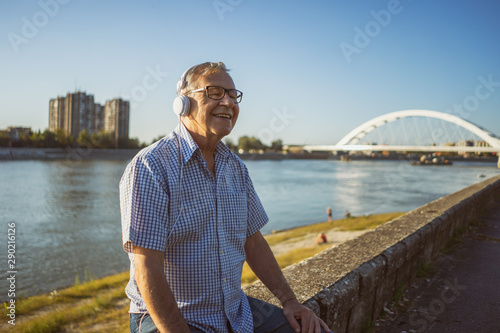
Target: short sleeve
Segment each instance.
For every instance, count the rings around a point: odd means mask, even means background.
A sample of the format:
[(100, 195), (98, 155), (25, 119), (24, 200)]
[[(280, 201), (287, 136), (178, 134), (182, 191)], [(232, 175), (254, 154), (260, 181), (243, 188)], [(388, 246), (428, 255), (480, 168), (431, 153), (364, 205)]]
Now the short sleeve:
[(247, 191), (248, 217), (247, 238), (254, 234), (267, 224), (268, 220), (269, 220), (264, 208), (255, 190), (252, 181), (245, 167), (245, 179)]
[(168, 210), (169, 196), (160, 182), (158, 172), (154, 162), (143, 156), (138, 156), (131, 161), (127, 167), (120, 181), (120, 206), (122, 230), (122, 239), (124, 250), (128, 252), (132, 252), (132, 244), (137, 246), (155, 250), (164, 251), (166, 247), (167, 230), (168, 222)]

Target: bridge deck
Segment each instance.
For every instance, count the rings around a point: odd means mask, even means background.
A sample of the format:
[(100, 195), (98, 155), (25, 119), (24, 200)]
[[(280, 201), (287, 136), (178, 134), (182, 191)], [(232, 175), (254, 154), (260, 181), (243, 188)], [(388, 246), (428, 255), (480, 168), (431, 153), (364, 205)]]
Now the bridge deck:
[(467, 146), (420, 146), (398, 145), (339, 145), (332, 146), (326, 145), (309, 145), (302, 148), (307, 151), (396, 151), (405, 152), (410, 151), (433, 152), (481, 152), (498, 153), (499, 149), (491, 147)]

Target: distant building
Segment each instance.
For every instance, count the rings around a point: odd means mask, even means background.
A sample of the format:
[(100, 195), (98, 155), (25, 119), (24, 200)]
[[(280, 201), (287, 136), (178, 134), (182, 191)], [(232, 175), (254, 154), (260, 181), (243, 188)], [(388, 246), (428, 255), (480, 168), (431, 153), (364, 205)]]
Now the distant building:
[(54, 99), (51, 99), (49, 103), (49, 130), (54, 132), (58, 129), (64, 128), (64, 124), (65, 102), (65, 97), (58, 97)]
[(91, 133), (96, 133), (100, 131), (98, 130), (104, 129), (105, 112), (105, 108), (104, 106), (97, 103), (95, 103), (95, 115), (93, 120), (93, 124), (94, 126)]
[(77, 138), (82, 130), (86, 129), (87, 131), (92, 132), (95, 126), (91, 121), (96, 117), (93, 115), (95, 111), (94, 100), (93, 95), (88, 95), (83, 92), (77, 92), (73, 93), (69, 93), (64, 97), (58, 97), (49, 101), (49, 130), (54, 131), (62, 128), (66, 134)]
[(95, 103), (93, 95), (88, 95), (84, 92), (69, 93), (64, 97), (58, 97), (50, 100), (49, 105), (49, 129), (53, 132), (59, 129), (63, 129), (66, 134), (78, 138), (81, 131), (85, 129), (91, 134), (104, 130), (113, 133), (116, 139), (123, 137), (128, 138), (129, 118), (129, 102), (121, 99), (116, 99), (106, 102), (105, 106)]
[(120, 138), (129, 138), (129, 102), (125, 101), (120, 98), (118, 98), (106, 102), (104, 113), (104, 130), (107, 132), (112, 132), (115, 136), (115, 140), (118, 140)]
[(286, 145), (282, 147), (286, 154), (304, 154), (305, 152), (303, 148), (303, 145)]
[(490, 147), (490, 146), (486, 141), (482, 140), (479, 140), (474, 142), (474, 146), (479, 147)]
[(22, 133), (23, 134), (27, 136), (30, 136), (32, 133), (31, 127), (19, 127), (9, 126), (5, 131), (10, 137), (11, 140), (19, 140)]
[[(474, 144), (475, 147), (490, 147), (490, 146), (486, 141), (482, 140), (477, 140), (479, 141), (475, 141)], [(488, 155), (488, 154), (480, 152), (476, 152), (477, 155), (479, 155), (483, 154)]]
[[(472, 140), (462, 140), (458, 142), (457, 146), (460, 147), (465, 147), (474, 146), (474, 141)], [(461, 150), (459, 150), (458, 153), (458, 155), (469, 156), (470, 154), (469, 152)]]
[(91, 133), (93, 125), (91, 124), (92, 114), (94, 111), (94, 95), (88, 95), (83, 92), (76, 92), (74, 93), (68, 93), (66, 97), (64, 117), (64, 128), (67, 134), (71, 135), (77, 139), (81, 131), (85, 129)]

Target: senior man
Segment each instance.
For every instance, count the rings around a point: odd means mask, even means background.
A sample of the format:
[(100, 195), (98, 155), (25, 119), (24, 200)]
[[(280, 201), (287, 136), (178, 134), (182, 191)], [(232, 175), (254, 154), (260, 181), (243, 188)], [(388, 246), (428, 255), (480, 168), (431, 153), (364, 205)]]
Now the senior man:
[[(174, 103), (174, 112), (179, 115), (179, 126), (169, 135), (141, 151), (128, 165), (120, 182), (120, 199), (123, 245), (130, 258), (130, 280), (125, 291), (131, 300), (130, 311), (130, 327), (132, 332), (317, 332), (329, 331), (327, 325), (308, 308), (299, 303), (284, 277), (267, 243), (259, 230), (267, 223), (268, 218), (254, 189), (246, 167), (221, 141), (233, 128), (238, 118), (242, 92), (238, 91), (224, 64), (208, 62), (191, 67), (183, 74), (177, 85), (178, 96)], [(260, 279), (281, 302), (284, 310), (259, 300), (246, 296), (241, 289), (241, 271), (245, 260)]]

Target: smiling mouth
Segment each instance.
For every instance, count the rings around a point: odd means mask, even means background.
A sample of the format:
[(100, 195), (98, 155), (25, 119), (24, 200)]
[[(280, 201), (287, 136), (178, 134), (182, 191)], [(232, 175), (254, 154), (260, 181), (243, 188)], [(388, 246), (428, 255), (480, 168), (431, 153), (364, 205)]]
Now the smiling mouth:
[(232, 119), (232, 116), (225, 114), (217, 114), (213, 116), (221, 118), (226, 119)]

